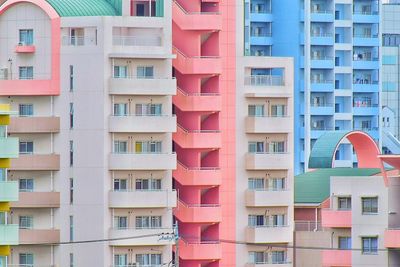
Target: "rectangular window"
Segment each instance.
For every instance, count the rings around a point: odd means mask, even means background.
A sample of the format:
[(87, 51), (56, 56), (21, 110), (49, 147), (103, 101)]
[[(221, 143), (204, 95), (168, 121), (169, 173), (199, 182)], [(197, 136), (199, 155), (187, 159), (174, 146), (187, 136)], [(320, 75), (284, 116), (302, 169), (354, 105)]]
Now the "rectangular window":
[(34, 180), (32, 179), (19, 179), (19, 191), (22, 192), (33, 192), (34, 188)]
[(248, 116), (253, 117), (260, 117), (264, 116), (264, 105), (249, 105), (248, 108)]
[(138, 153), (161, 153), (162, 142), (160, 141), (137, 141), (135, 144), (135, 152)]
[(19, 153), (22, 154), (33, 154), (33, 143), (32, 141), (26, 142), (28, 141), (21, 141), (23, 142), (19, 142)]
[(73, 178), (70, 178), (70, 185), (69, 183), (70, 188), (69, 193), (70, 191), (70, 204), (73, 204), (73, 200), (74, 186), (74, 182)]
[(263, 215), (248, 215), (248, 226), (253, 227), (262, 226), (266, 226), (267, 224), (267, 218)]
[(33, 29), (20, 29), (19, 32), (19, 45), (24, 46), (28, 46), (33, 45)]
[(285, 151), (285, 142), (281, 141), (273, 141), (269, 143), (268, 144), (268, 153), (284, 153)]
[(366, 198), (362, 198), (362, 213), (365, 214), (377, 214), (378, 212), (378, 198), (376, 197), (364, 197)]
[(70, 103), (69, 120), (70, 118), (70, 129), (73, 129), (74, 125), (74, 103)]
[(128, 78), (128, 67), (126, 66), (114, 66), (114, 78)]
[(286, 260), (285, 251), (272, 251), (271, 256), (272, 264), (282, 264), (286, 263)]
[(128, 114), (128, 104), (126, 103), (115, 103), (114, 106), (114, 116), (127, 116)]
[(135, 108), (135, 112), (136, 116), (161, 116), (162, 114), (162, 104), (136, 104)]
[(260, 252), (251, 251), (250, 253), (249, 251), (249, 263), (254, 264), (264, 264), (268, 263), (268, 255), (267, 253), (262, 251)]
[(127, 191), (127, 179), (114, 179), (114, 191)]
[(135, 188), (137, 190), (161, 190), (161, 179), (136, 179)]
[(286, 225), (285, 221), (286, 217), (284, 214), (277, 214), (279, 215), (274, 215), (270, 216), (272, 217), (272, 226), (277, 227), (285, 226)]
[(114, 267), (124, 267), (128, 266), (128, 255), (126, 254), (117, 254), (115, 255), (114, 256)]
[(33, 79), (33, 67), (31, 66), (23, 66), (19, 67), (19, 79), (22, 80), (29, 80)]
[(348, 250), (346, 249), (351, 249), (351, 237), (338, 237), (338, 241), (339, 249)]
[(74, 239), (74, 229), (73, 216), (71, 216), (73, 215), (69, 216), (69, 240), (71, 243)]
[(284, 117), (285, 115), (285, 105), (272, 105), (271, 108), (271, 116), (274, 117)]
[(74, 147), (73, 140), (70, 140), (70, 148), (69, 146), (70, 154), (70, 166), (73, 166), (74, 158)]
[(19, 256), (19, 263), (21, 266), (28, 267), (33, 267), (34, 265), (34, 258), (33, 254), (29, 253), (20, 253)]
[(19, 216), (19, 228), (22, 229), (33, 229), (33, 217), (31, 216)]
[(73, 253), (70, 253), (69, 262), (69, 266), (72, 267), (74, 266), (74, 257)]
[(286, 189), (286, 179), (284, 178), (274, 178), (270, 179), (270, 189), (273, 191), (282, 191)]
[(365, 254), (377, 254), (378, 252), (378, 238), (376, 237), (362, 237), (362, 253)]
[(128, 151), (127, 152), (128, 145), (127, 141), (114, 141), (114, 153), (120, 154), (123, 153), (127, 153)]
[(160, 216), (137, 216), (135, 220), (135, 223), (136, 229), (157, 229), (162, 227), (162, 217)]
[(160, 254), (136, 254), (136, 264), (138, 264), (140, 266), (158, 266), (162, 264), (162, 255)]
[(248, 189), (251, 190), (264, 190), (265, 188), (265, 182), (264, 178), (249, 178), (248, 181)]
[(339, 197), (338, 200), (338, 210), (351, 210), (351, 198), (349, 197)]
[(264, 142), (249, 142), (248, 145), (248, 152), (251, 153), (263, 153), (264, 151)]
[(19, 116), (23, 117), (28, 116), (33, 116), (33, 104), (19, 104)]
[(117, 229), (127, 229), (128, 223), (128, 218), (125, 216), (115, 216), (114, 219), (114, 227)]
[(75, 66), (71, 65), (69, 67), (69, 90), (72, 92), (74, 89), (74, 67)]
[(150, 79), (154, 78), (154, 67), (152, 66), (138, 66), (137, 69), (137, 78), (142, 79)]

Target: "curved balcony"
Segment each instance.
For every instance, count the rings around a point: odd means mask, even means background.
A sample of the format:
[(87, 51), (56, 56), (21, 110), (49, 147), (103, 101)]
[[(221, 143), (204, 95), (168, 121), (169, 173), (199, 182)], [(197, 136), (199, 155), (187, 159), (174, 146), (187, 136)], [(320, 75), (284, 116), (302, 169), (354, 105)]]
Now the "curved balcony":
[(177, 106), (180, 110), (185, 111), (202, 111), (206, 112), (221, 111), (222, 109), (222, 99), (220, 95), (221, 94), (204, 93), (190, 94), (178, 88), (177, 93), (173, 98), (173, 102), (175, 106)]
[(177, 192), (174, 190), (136, 190), (132, 191), (109, 191), (109, 206), (113, 208), (161, 208), (176, 207), (177, 203)]
[(321, 213), (321, 219), (322, 227), (335, 228), (351, 228), (352, 226), (352, 214), (350, 210), (337, 210), (323, 209)]
[(333, 267), (331, 266), (338, 267), (348, 267), (352, 266), (352, 251), (350, 250), (323, 250), (322, 253), (322, 266), (325, 267)]
[(222, 211), (220, 205), (216, 204), (187, 204), (178, 199), (178, 205), (174, 212), (174, 214), (180, 222), (194, 223), (193, 222), (199, 223), (203, 223), (222, 222)]
[(173, 20), (182, 30), (200, 30), (204, 31), (221, 30), (222, 28), (222, 15), (217, 12), (189, 12), (184, 9), (176, 0), (173, 0), (172, 8)]
[(186, 260), (217, 260), (222, 258), (222, 253), (221, 244), (216, 241), (201, 241), (197, 242), (187, 241), (183, 239), (179, 239), (179, 258)]
[[(110, 246), (151, 246), (170, 245), (174, 244), (174, 240), (161, 239), (162, 233), (171, 233), (173, 232), (172, 228), (128, 228), (120, 229), (114, 228), (109, 229), (109, 239), (117, 239), (121, 238), (121, 240), (110, 241)], [(122, 238), (138, 236), (143, 236), (146, 235), (145, 237), (140, 238), (124, 239)], [(148, 235), (154, 235), (155, 236), (147, 236)]]
[(292, 118), (285, 116), (280, 117), (276, 116), (256, 116), (252, 117), (246, 117), (246, 132), (249, 133), (289, 133), (292, 131), (293, 123)]
[(292, 204), (293, 198), (293, 191), (285, 190), (276, 191), (270, 190), (247, 190), (245, 195), (246, 203), (246, 207), (258, 207), (281, 206), (288, 206)]
[(113, 77), (109, 79), (109, 93), (113, 95), (176, 95), (176, 79), (172, 78), (162, 78), (158, 77), (150, 78), (145, 78), (131, 77), (121, 78)]
[(173, 115), (150, 115), (136, 116), (109, 116), (109, 132), (130, 133), (134, 132), (137, 133), (161, 133), (176, 132), (176, 117)]
[(11, 224), (3, 225), (5, 224), (0, 224), (0, 246), (7, 245), (18, 245), (19, 241), (19, 225), (15, 224)]
[(220, 56), (188, 56), (186, 55), (175, 47), (173, 47), (173, 53), (177, 55), (176, 59), (173, 60), (173, 65), (180, 73), (185, 74), (222, 74), (222, 62)]
[(222, 136), (220, 131), (208, 130), (200, 130), (190, 131), (185, 129), (178, 125), (177, 132), (173, 134), (173, 139), (180, 147), (185, 148), (197, 149), (210, 148), (220, 148), (222, 145)]
[(285, 226), (262, 226), (258, 227), (246, 227), (246, 242), (251, 243), (287, 243), (292, 242), (293, 238), (293, 233), (291, 227)]
[(8, 133), (58, 133), (60, 130), (60, 117), (55, 117), (49, 116), (47, 117), (12, 117), (9, 124), (8, 129)]
[(177, 158), (175, 153), (125, 153), (123, 154), (111, 153), (109, 157), (109, 169), (112, 170), (171, 170), (176, 169), (176, 160)]
[(14, 158), (14, 159), (18, 157), (19, 153), (18, 148), (19, 150), (19, 139), (14, 137), (10, 137), (6, 138), (0, 138), (0, 157), (1, 159)]
[(50, 171), (58, 171), (60, 168), (60, 155), (56, 154), (20, 154), (18, 158), (11, 161), (11, 165), (10, 170), (25, 171), (25, 170)]
[(59, 208), (60, 206), (60, 192), (20, 192), (19, 194), (19, 198), (17, 202), (13, 202), (11, 203), (11, 207), (16, 208)]
[(20, 229), (19, 232), (19, 239), (20, 245), (27, 245), (31, 244), (34, 245), (44, 243), (48, 244), (49, 243), (53, 243), (55, 244), (60, 242), (60, 230), (56, 229)]
[(247, 170), (283, 170), (292, 168), (292, 155), (288, 153), (246, 153), (245, 164)]
[(212, 168), (202, 167), (194, 168), (188, 167), (179, 162), (177, 163), (177, 169), (173, 171), (173, 178), (177, 181), (182, 185), (187, 186), (201, 186), (218, 185), (222, 185), (222, 176), (220, 168)]

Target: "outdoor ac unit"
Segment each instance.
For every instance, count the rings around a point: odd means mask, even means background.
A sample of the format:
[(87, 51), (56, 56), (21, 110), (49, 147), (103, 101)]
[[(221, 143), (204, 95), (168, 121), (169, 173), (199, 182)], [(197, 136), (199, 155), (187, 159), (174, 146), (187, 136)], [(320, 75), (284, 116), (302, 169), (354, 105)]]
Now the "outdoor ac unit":
[(4, 80), (8, 79), (8, 68), (0, 68), (0, 80)]

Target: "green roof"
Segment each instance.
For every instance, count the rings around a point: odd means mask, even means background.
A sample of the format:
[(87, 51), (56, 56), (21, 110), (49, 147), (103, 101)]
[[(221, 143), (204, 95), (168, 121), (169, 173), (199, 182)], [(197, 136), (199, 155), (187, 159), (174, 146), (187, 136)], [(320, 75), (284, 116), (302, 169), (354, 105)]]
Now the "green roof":
[(109, 0), (46, 0), (56, 11), (61, 17), (91, 16), (116, 16), (120, 15), (120, 8), (118, 8), (118, 4), (120, 4), (120, 2)]
[(299, 175), (295, 176), (295, 203), (310, 204), (317, 204), (321, 203), (329, 197), (330, 193), (330, 177), (335, 176), (341, 176), (345, 177), (356, 176), (369, 176), (377, 174), (382, 170), (373, 168), (369, 169), (365, 168), (327, 168), (325, 169), (320, 169), (312, 171)]
[(332, 162), (336, 148), (337, 146), (346, 135), (350, 133), (349, 131), (329, 131), (324, 134), (319, 138), (316, 141), (312, 149), (309, 160), (309, 168), (313, 169), (328, 168), (332, 168)]

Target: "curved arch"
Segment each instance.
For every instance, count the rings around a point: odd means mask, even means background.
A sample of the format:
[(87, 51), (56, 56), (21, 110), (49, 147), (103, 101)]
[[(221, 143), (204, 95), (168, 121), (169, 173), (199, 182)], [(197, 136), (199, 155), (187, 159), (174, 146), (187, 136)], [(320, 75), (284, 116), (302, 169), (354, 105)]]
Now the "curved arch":
[(59, 18), (59, 16), (55, 9), (46, 1), (42, 0), (7, 0), (0, 8), (0, 15), (14, 5), (20, 3), (24, 3), (24, 2), (33, 4), (39, 7), (48, 15), (50, 19), (54, 19)]
[(333, 131), (326, 133), (319, 138), (314, 145), (309, 158), (309, 168), (333, 168), (334, 159), (335, 153), (343, 140), (347, 138), (353, 146), (357, 156), (359, 168), (382, 168), (382, 163), (378, 156), (380, 154), (380, 150), (374, 140), (366, 133), (359, 131)]

